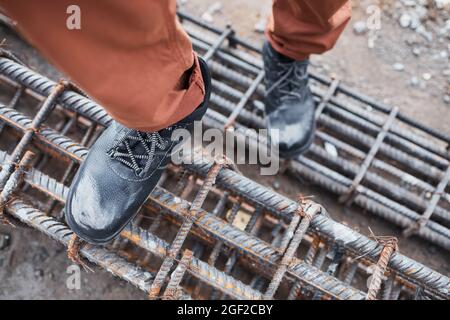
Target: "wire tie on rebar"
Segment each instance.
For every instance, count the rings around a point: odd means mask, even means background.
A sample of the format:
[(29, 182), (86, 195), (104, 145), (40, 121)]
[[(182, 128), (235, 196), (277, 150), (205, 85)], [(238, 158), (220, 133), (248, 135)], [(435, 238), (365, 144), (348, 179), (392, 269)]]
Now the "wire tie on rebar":
[[(26, 66), (26, 64), (20, 60), (17, 56), (10, 52), (10, 51), (3, 49), (0, 48), (0, 58), (6, 58), (11, 60), (23, 66)], [(1, 43), (0, 46), (5, 44)]]
[(39, 130), (39, 128), (31, 127), (27, 128), (23, 131), (26, 132), (37, 133)]
[(385, 275), (389, 262), (392, 256), (398, 249), (398, 241), (396, 237), (388, 236), (375, 236), (371, 229), (369, 228), (371, 234), (370, 238), (374, 239), (376, 241), (383, 246), (380, 255), (379, 259), (374, 269), (368, 289), (366, 300), (375, 300), (381, 288), (381, 284), (383, 280), (383, 276)]
[(93, 269), (88, 266), (82, 259), (80, 255), (80, 251), (82, 247), (84, 244), (82, 240), (74, 233), (73, 234), (68, 243), (67, 250), (67, 254), (69, 259), (74, 263), (83, 267), (83, 269), (87, 272), (93, 272)]
[[(81, 88), (71, 81), (65, 80), (66, 82), (66, 89), (74, 92), (86, 98), (91, 99), (89, 95), (81, 89)], [(77, 114), (77, 112), (74, 112), (74, 114)]]
[(238, 174), (242, 175), (241, 171), (239, 169), (233, 160), (225, 155), (222, 155), (221, 158), (218, 159), (218, 161), (220, 161), (223, 167), (227, 168), (237, 173)]
[(5, 215), (4, 211), (15, 199), (14, 195), (13, 197), (12, 195), (5, 203), (1, 204), (0, 205), (0, 224), (7, 225), (8, 225), (13, 228), (16, 228), (16, 225), (12, 222), (10, 218)]
[(385, 138), (396, 118), (399, 111), (399, 107), (394, 107), (391, 111), (385, 123), (379, 132), (376, 139), (374, 143), (367, 154), (362, 164), (359, 169), (359, 171), (353, 180), (351, 184), (343, 194), (339, 198), (339, 203), (345, 203), (347, 206), (351, 204), (357, 195), (359, 185), (360, 185), (364, 178), (381, 146)]

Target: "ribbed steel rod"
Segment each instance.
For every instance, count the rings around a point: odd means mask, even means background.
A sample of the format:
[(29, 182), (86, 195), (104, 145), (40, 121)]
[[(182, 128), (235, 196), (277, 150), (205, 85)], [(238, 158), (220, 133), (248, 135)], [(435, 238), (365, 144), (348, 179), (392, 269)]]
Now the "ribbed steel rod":
[[(73, 148), (77, 149), (78, 152), (84, 154), (87, 152), (82, 148), (81, 149), (76, 146), (76, 144), (74, 144), (70, 141), (67, 141), (67, 138), (64, 142), (64, 139), (63, 141), (66, 145), (70, 145)], [(16, 115), (20, 115), (17, 111), (13, 110), (9, 110), (12, 112), (15, 112)], [(402, 226), (407, 227), (408, 225), (408, 223), (404, 223), (400, 225), (404, 225)], [(57, 136), (59, 141), (61, 137), (59, 137), (56, 134), (56, 138)], [(55, 134), (52, 135), (55, 136)], [(433, 238), (433, 236), (430, 237)], [(426, 233), (426, 230), (425, 231)]]
[[(9, 177), (4, 187), (0, 192), (0, 223), (12, 224), (4, 216), (4, 210), (8, 202), (12, 200), (13, 193), (18, 191), (18, 189), (23, 182), (23, 178), (26, 171), (30, 165), (34, 155), (31, 151), (27, 151), (22, 158), (12, 173)], [(4, 167), (6, 166), (2, 166), (2, 171)]]
[[(427, 169), (431, 166), (427, 164), (422, 165), (419, 169), (416, 169), (417, 165), (422, 164), (422, 161), (407, 154), (388, 145), (383, 145), (383, 152), (394, 159), (403, 163), (407, 166), (414, 165), (412, 168), (419, 172), (424, 172), (439, 180), (442, 173), (438, 168), (433, 168)], [(244, 86), (250, 86), (253, 81), (251, 78), (245, 76), (234, 70), (226, 68), (226, 67), (214, 61), (210, 61), (210, 66), (212, 73), (221, 77), (225, 77), (228, 81), (232, 81)], [(366, 145), (369, 138), (376, 139), (354, 128), (351, 128), (352, 132), (359, 134), (351, 136), (352, 139), (359, 141)], [(417, 153), (424, 157), (432, 157), (429, 152), (423, 151), (422, 153), (418, 153), (421, 149), (418, 147), (412, 148), (409, 143), (405, 143), (405, 150), (408, 152)], [(333, 119), (337, 124), (338, 129), (344, 130), (349, 127)], [(323, 119), (324, 114), (321, 114), (319, 118), (319, 123), (323, 123), (327, 127), (331, 125)], [(340, 112), (340, 114), (350, 114), (347, 111), (334, 109), (334, 112)], [(351, 116), (346, 117), (352, 121), (358, 121), (359, 117)], [(440, 159), (440, 164), (444, 165), (449, 161)], [(256, 120), (255, 124), (259, 127), (262, 120)], [(233, 109), (236, 104), (229, 102), (229, 106)], [(261, 95), (263, 95), (263, 87), (259, 90)], [(435, 157), (429, 159), (437, 159)], [(226, 104), (221, 106), (226, 107)], [(342, 132), (345, 134), (346, 131)], [(313, 87), (313, 92), (315, 91)]]
[[(14, 109), (16, 106), (20, 98), (23, 94), (24, 90), (22, 86), (19, 86), (16, 90), (16, 91), (13, 97), (10, 101), (8, 105), (9, 108)], [(0, 123), (0, 133), (1, 133), (3, 129), (5, 124), (4, 123)]]
[(272, 299), (281, 282), (283, 277), (287, 270), (307, 230), (313, 217), (321, 211), (321, 207), (314, 203), (309, 203), (303, 208), (301, 203), (297, 213), (302, 216), (302, 220), (299, 225), (285, 253), (284, 254), (279, 267), (275, 273), (273, 278), (268, 287), (264, 295), (264, 299)]
[(379, 291), (380, 291), (382, 282), (382, 278), (386, 272), (387, 266), (392, 255), (397, 249), (397, 243), (396, 239), (386, 242), (381, 252), (379, 260), (376, 265), (370, 281), (369, 288), (366, 299), (369, 300), (375, 300)]
[(205, 180), (192, 203), (189, 211), (185, 218), (185, 219), (176, 236), (172, 243), (167, 256), (164, 260), (160, 268), (152, 285), (150, 293), (150, 297), (157, 297), (161, 289), (163, 283), (173, 265), (175, 259), (179, 253), (191, 229), (194, 224), (198, 214), (207, 196), (213, 185), (218, 174), (225, 163), (216, 161), (210, 169), (206, 176)]
[[(366, 192), (370, 194), (370, 199), (360, 193), (357, 197), (360, 201), (356, 201), (360, 206), (396, 224), (405, 228), (409, 226), (418, 219), (418, 214), (407, 208), (381, 195), (367, 189), (363, 188)], [(340, 194), (344, 193), (349, 184), (348, 179), (329, 169), (302, 156), (297, 161), (291, 162), (290, 166), (294, 172), (299, 174), (335, 193)], [(425, 229), (417, 235), (437, 244), (445, 248), (449, 248), (449, 242), (448, 229), (429, 221), (429, 225), (443, 235), (436, 234), (433, 230)], [(210, 114), (214, 120), (206, 119), (204, 121), (207, 126), (218, 127), (225, 121), (225, 117), (211, 110)], [(237, 127), (234, 132), (235, 135), (240, 135), (244, 138), (250, 138), (250, 143), (254, 148), (257, 144), (255, 137), (248, 136), (248, 132), (243, 128)], [(299, 168), (303, 167), (304, 161), (311, 163), (316, 167), (321, 169), (308, 172)], [(337, 181), (329, 182), (324, 182), (329, 178), (328, 173)]]
[(179, 289), (179, 286), (185, 274), (187, 268), (191, 262), (193, 255), (192, 251), (186, 250), (185, 251), (180, 262), (176, 268), (172, 273), (170, 277), (170, 280), (167, 286), (163, 295), (163, 300), (172, 300), (177, 298), (177, 294)]
[[(93, 116), (102, 123), (108, 123), (110, 120), (109, 116), (99, 107), (94, 104), (87, 99), (78, 95), (79, 96), (73, 96), (73, 94), (69, 94), (73, 102), (69, 107), (70, 108), (78, 112), (82, 111), (82, 114), (85, 114), (87, 116)], [(30, 72), (24, 72), (21, 70), (21, 78), (25, 84), (26, 83), (30, 84), (30, 79), (34, 79), (39, 76)], [(36, 87), (45, 92), (45, 88), (49, 87), (52, 84), (44, 83), (41, 78), (40, 81), (31, 82), (35, 84), (40, 84)], [(11, 74), (11, 72), (15, 73), (11, 70), (11, 66), (9, 66), (8, 69)], [(13, 69), (18, 67), (23, 68), (22, 66), (16, 66), (12, 66)], [(86, 107), (87, 111), (83, 109)], [(83, 108), (79, 107), (83, 105)], [(209, 115), (212, 112), (208, 112)]]
[[(0, 107), (0, 116), (6, 121), (10, 120), (9, 123), (14, 126), (15, 124), (12, 120), (19, 122), (22, 126), (26, 126), (29, 120), (15, 110), (11, 110), (5, 107)], [(403, 195), (406, 199), (408, 201), (416, 205), (423, 206), (423, 201), (412, 193), (404, 189), (399, 190), (404, 191)], [(376, 185), (383, 189), (387, 189), (385, 188), (391, 183), (386, 180), (382, 180), (369, 172), (367, 180), (373, 183), (375, 180), (379, 180), (379, 182), (375, 182)], [(444, 211), (442, 208), (438, 207), (436, 209), (436, 216), (445, 220), (448, 221), (448, 211)], [(48, 136), (52, 136), (52, 140), (60, 140), (65, 138), (60, 137), (56, 134), (49, 134), (50, 130), (42, 129), (42, 133)], [(344, 168), (351, 169), (351, 173), (355, 173), (356, 167), (351, 163), (345, 161), (344, 165), (339, 164)], [(398, 197), (402, 194), (398, 191), (392, 192), (399, 188), (395, 186), (391, 186), (396, 188), (387, 188), (388, 193), (390, 191), (394, 197)], [(328, 162), (335, 162), (339, 159), (328, 157), (321, 157)], [(311, 150), (313, 154), (317, 155), (317, 149), (314, 145)], [(379, 161), (375, 161), (375, 164), (381, 166)], [(71, 143), (67, 142), (67, 145), (75, 146)], [(443, 194), (443, 198), (449, 199), (447, 198)], [(372, 177), (376, 177), (376, 179), (370, 178)], [(322, 134), (320, 131), (318, 134)], [(431, 186), (428, 188), (431, 189)]]
[[(89, 116), (93, 116), (91, 117), (99, 119), (107, 124), (108, 117), (103, 115), (105, 115), (103, 110), (93, 103), (87, 99), (71, 92), (70, 95), (74, 102), (69, 108), (73, 110), (82, 111), (79, 113)], [(35, 82), (39, 82), (41, 90), (45, 91), (45, 83), (40, 82), (35, 77)], [(85, 110), (85, 107), (80, 107), (80, 102), (83, 98), (87, 109)], [(28, 81), (30, 80), (28, 78), (22, 74), (21, 79)], [(68, 94), (64, 93), (61, 98), (63, 99)], [(4, 65), (2, 60), (0, 60), (0, 65)], [(33, 74), (31, 74), (30, 77), (33, 77)], [(85, 111), (89, 109), (90, 112)]]
[[(122, 279), (130, 283), (146, 293), (149, 289), (155, 274), (143, 270), (135, 265), (114, 254), (102, 248), (86, 244), (80, 250), (80, 254), (89, 260)], [(53, 218), (48, 216), (44, 213), (26, 204), (21, 200), (15, 198), (7, 207), (7, 211), (15, 217), (62, 244), (66, 247), (74, 233), (65, 225)]]
[(40, 127), (43, 122), (48, 116), (53, 109), (55, 101), (57, 98), (63, 91), (66, 88), (67, 84), (62, 82), (53, 87), (48, 97), (45, 101), (40, 109), (31, 122), (29, 127), (26, 131), (14, 150), (11, 157), (12, 162), (6, 165), (0, 173), (0, 190), (4, 187), (6, 182), (13, 171), (16, 163), (18, 163), (25, 152), (34, 135), (40, 130)]
[[(194, 277), (218, 290), (219, 290), (236, 299), (249, 299), (256, 300), (261, 299), (262, 294), (252, 289), (241, 282), (211, 266), (195, 257), (192, 257), (189, 265), (186, 265), (188, 272)], [(127, 239), (136, 245), (144, 249), (161, 258), (165, 258), (169, 254), (170, 247), (168, 243), (145, 230), (141, 229), (132, 223), (125, 228), (121, 234), (121, 236)]]
[[(402, 147), (407, 151), (430, 160), (443, 165), (448, 162), (442, 158), (449, 158), (445, 148), (437, 148), (437, 145), (431, 143), (423, 137), (415, 134), (411, 132), (405, 131), (400, 128), (393, 126), (391, 131), (397, 135), (388, 133), (387, 140), (395, 143)], [(366, 131), (371, 131), (376, 133), (378, 131), (377, 126), (381, 126), (383, 122), (382, 119), (371, 114), (361, 108), (357, 109), (335, 97), (330, 97), (329, 100), (333, 105), (343, 109), (343, 111), (351, 111), (354, 115), (351, 120), (361, 124)], [(250, 78), (243, 75), (238, 72), (223, 66), (212, 60), (211, 65), (211, 70), (221, 76), (225, 76), (230, 80), (236, 82), (240, 85), (246, 87), (250, 86), (252, 82)], [(319, 95), (321, 102), (327, 95), (313, 86), (313, 93), (318, 96)], [(260, 87), (259, 91), (262, 96), (264, 93), (264, 88)], [(342, 111), (335, 108), (331, 108), (331, 112)], [(428, 151), (429, 150), (440, 156), (441, 158), (437, 157)], [(424, 149), (417, 146), (423, 146)]]
[[(241, 179), (246, 179), (243, 177), (241, 177)], [(260, 194), (262, 193), (260, 192), (259, 192)], [(257, 190), (256, 188), (255, 190)], [(228, 170), (227, 169), (227, 171), (228, 171)]]
[[(401, 227), (406, 228), (415, 224), (421, 218), (417, 213), (365, 187), (361, 186), (358, 194), (355, 198), (355, 203), (365, 208), (367, 207), (372, 212)], [(305, 170), (302, 175), (337, 194), (341, 194), (346, 191), (348, 186), (351, 184), (351, 180), (325, 167), (303, 157), (300, 162), (296, 162), (291, 164), (295, 169), (295, 173), (299, 170)], [(426, 228), (421, 229), (417, 234), (419, 236), (442, 247), (447, 250), (450, 250), (450, 238), (449, 229), (432, 221), (428, 221)], [(317, 172), (321, 172), (321, 176), (317, 176)]]
[[(41, 183), (45, 182), (45, 178), (43, 181), (42, 176), (41, 176), (38, 178)], [(57, 187), (57, 182), (56, 184), (54, 183), (45, 183), (50, 186), (51, 185), (55, 186), (56, 185)], [(60, 189), (62, 188), (59, 188), (59, 192), (64, 192)], [(35, 174), (31, 175), (34, 177), (35, 177)], [(175, 202), (179, 204), (179, 201), (177, 201)], [(131, 237), (134, 238), (136, 237)]]
[[(198, 260), (194, 257), (192, 263), (188, 268), (191, 274), (200, 280), (205, 282), (214, 287), (237, 299), (260, 299), (263, 294), (254, 291), (240, 282), (214, 268), (210, 268), (206, 263)], [(164, 241), (156, 237), (150, 233), (132, 224), (128, 224), (121, 234), (121, 236), (138, 246), (146, 250), (159, 257), (164, 258), (169, 252), (169, 245)], [(64, 186), (55, 180), (43, 174), (36, 170), (30, 170), (27, 174), (26, 181), (43, 192), (47, 193), (60, 202), (64, 202), (68, 194), (68, 188)], [(0, 162), (5, 162), (8, 158), (6, 154), (0, 151)], [(227, 284), (225, 288), (222, 285)]]
[(353, 197), (356, 191), (356, 190), (363, 180), (377, 153), (380, 148), (382, 143), (391, 127), (394, 120), (398, 113), (398, 108), (394, 108), (388, 119), (382, 128), (366, 156), (351, 184), (345, 193), (340, 197), (339, 201), (348, 203)]
[[(436, 144), (430, 143), (429, 139), (398, 127), (394, 126), (391, 131), (396, 134), (395, 135), (388, 133), (388, 140), (396, 143), (402, 147), (404, 146), (414, 153), (418, 151), (418, 155), (425, 157), (429, 154), (432, 158), (434, 156), (426, 151), (428, 150), (448, 160), (448, 155), (445, 147), (438, 147)], [(376, 126), (380, 126), (383, 124), (383, 120), (375, 114), (368, 112), (361, 108), (357, 109), (346, 103), (336, 96), (330, 96), (328, 99), (330, 103), (334, 105), (349, 111), (360, 117), (359, 120), (367, 130), (377, 130)], [(224, 52), (221, 54), (229, 59), (223, 59), (229, 62), (234, 66), (248, 71), (248, 67), (242, 68), (242, 61), (229, 56)], [(313, 83), (313, 92), (321, 98), (321, 105), (327, 96), (328, 95), (315, 88)], [(250, 85), (251, 79), (240, 76), (238, 77), (240, 85), (246, 86)], [(225, 70), (227, 74), (240, 74), (235, 71), (217, 66), (217, 68), (212, 68), (218, 70), (220, 74)], [(211, 41), (206, 41), (204, 35), (201, 39), (203, 40), (203, 45), (199, 45), (200, 49), (204, 49), (210, 46)], [(323, 77), (311, 73), (311, 77), (316, 80), (323, 82)], [(258, 73), (262, 66), (251, 71), (256, 74)], [(329, 81), (329, 87), (333, 86), (334, 81)], [(442, 158), (436, 158), (438, 162), (443, 163)], [(263, 89), (261, 86), (260, 93), (263, 94)], [(417, 148), (418, 145), (424, 148), (424, 149)], [(415, 144), (415, 147), (408, 147)], [(199, 41), (193, 44), (195, 46)], [(336, 108), (332, 108), (332, 110), (336, 110)]]
[[(247, 200), (263, 207), (278, 216), (289, 218), (289, 213), (294, 211), (297, 205), (294, 201), (267, 189), (254, 181), (242, 176), (239, 176), (230, 170), (224, 169), (219, 174), (217, 180), (217, 184)], [(358, 253), (362, 254), (366, 257), (376, 261), (381, 248), (376, 242), (360, 234), (346, 226), (342, 225), (323, 215), (317, 215), (312, 222), (312, 226), (316, 232), (331, 239), (341, 240), (344, 247)], [(407, 278), (413, 281), (424, 281), (441, 293), (447, 295), (450, 283), (448, 278), (437, 273), (423, 265), (414, 261), (399, 253), (396, 253), (390, 262), (390, 267), (394, 269)], [(208, 164), (194, 161), (194, 163), (184, 165), (189, 169), (201, 175), (205, 175), (208, 169)]]
[[(340, 82), (338, 89), (341, 92), (372, 107), (377, 110), (388, 114), (391, 112), (391, 108), (377, 101), (372, 98), (360, 93), (344, 84)], [(450, 137), (449, 135), (435, 129), (427, 127), (413, 119), (399, 113), (399, 119), (410, 125), (419, 129), (431, 135), (448, 143), (450, 143)], [(204, 29), (212, 32), (218, 35), (222, 34), (223, 30), (214, 26), (208, 24), (195, 17), (190, 15), (185, 12), (180, 12), (179, 10), (178, 15), (182, 18)], [(262, 52), (261, 48), (233, 34), (230, 38), (233, 42), (260, 55)], [(234, 52), (238, 51), (238, 55), (242, 60), (246, 60), (251, 64), (258, 67), (262, 67), (261, 59), (255, 58), (237, 49), (231, 48), (227, 48), (227, 51)], [(310, 72), (310, 76), (314, 79), (328, 86), (330, 86), (333, 80), (323, 75), (312, 72)]]
[[(279, 256), (278, 251), (265, 244), (256, 238), (250, 237), (238, 229), (204, 211), (200, 211), (196, 224), (204, 230), (209, 232), (215, 237), (226, 244), (246, 253), (255, 258), (261, 263), (268, 263), (274, 265)], [(350, 287), (343, 289), (342, 284), (336, 279), (326, 275), (320, 271), (311, 269), (305, 266), (298, 259), (294, 258), (293, 265), (296, 268), (296, 272), (289, 271), (290, 275), (295, 277), (299, 281), (306, 283), (335, 297), (341, 299), (362, 299), (364, 295), (358, 291)], [(160, 240), (153, 240), (154, 236), (133, 227), (133, 225), (128, 225), (124, 231), (122, 236), (160, 256), (169, 250), (168, 245)], [(188, 203), (181, 199), (177, 199), (162, 189), (157, 187), (151, 194), (156, 198), (154, 203), (160, 209), (178, 217), (183, 217), (182, 213), (174, 205), (175, 203), (178, 208), (184, 208), (188, 206)], [(67, 195), (67, 187), (64, 187), (54, 179), (49, 178), (42, 174), (37, 174), (32, 170), (26, 181), (36, 187), (37, 184), (40, 190), (45, 190), (49, 189), (50, 194), (63, 201), (63, 197)], [(209, 274), (211, 269), (208, 264), (200, 261), (196, 262), (195, 257), (192, 264), (196, 263), (198, 270), (204, 270), (203, 275)], [(216, 271), (210, 279), (215, 279), (216, 287), (219, 288), (221, 284), (230, 282), (219, 279), (227, 279), (227, 276), (220, 276), (220, 272)], [(248, 292), (249, 296), (257, 297), (259, 295), (249, 294), (253, 291), (244, 290), (241, 288), (239, 292)], [(227, 295), (236, 296), (230, 289), (234, 287), (228, 287)], [(234, 279), (229, 283), (237, 283)], [(50, 189), (55, 187), (55, 191)]]

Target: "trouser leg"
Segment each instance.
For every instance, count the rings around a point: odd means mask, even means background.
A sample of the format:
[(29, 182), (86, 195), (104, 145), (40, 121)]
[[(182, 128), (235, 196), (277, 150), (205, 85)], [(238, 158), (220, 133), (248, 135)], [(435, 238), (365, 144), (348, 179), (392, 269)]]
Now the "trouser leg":
[[(45, 57), (69, 77), (76, 84), (107, 110), (113, 118), (128, 127), (145, 131), (155, 131), (166, 127), (189, 115), (204, 99), (204, 86), (199, 65), (188, 36), (182, 29), (176, 17), (176, 0), (135, 0), (131, 1), (117, 0), (0, 0), (0, 5), (12, 19), (16, 21), (18, 29)], [(67, 25), (68, 19), (72, 26), (75, 18), (72, 11), (67, 9), (72, 5), (77, 5), (80, 9), (80, 29), (69, 29)]]
[(350, 19), (351, 15), (351, 3), (347, 0), (274, 0), (273, 3), (272, 13), (266, 31), (266, 36), (272, 46), (276, 51), (296, 60), (302, 60), (308, 58), (310, 54), (319, 54), (331, 49), (334, 45)]

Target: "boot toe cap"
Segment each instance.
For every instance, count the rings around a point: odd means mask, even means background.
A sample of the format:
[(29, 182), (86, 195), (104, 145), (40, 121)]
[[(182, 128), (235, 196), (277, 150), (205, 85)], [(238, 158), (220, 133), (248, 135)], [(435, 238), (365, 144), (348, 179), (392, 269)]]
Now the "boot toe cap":
[(310, 147), (314, 136), (315, 126), (314, 113), (314, 109), (305, 113), (293, 112), (291, 108), (281, 108), (268, 116), (268, 122), (270, 131), (271, 141), (278, 145), (279, 153), (282, 157), (289, 158), (300, 154)]
[[(104, 244), (108, 242), (116, 236), (121, 227), (119, 221), (114, 219), (116, 215), (102, 206), (100, 201), (92, 199), (95, 197), (84, 196), (88, 193), (92, 195), (96, 193), (92, 189), (82, 185), (72, 186), (71, 194), (68, 199), (65, 209), (65, 218), (68, 225), (79, 237), (88, 242), (94, 244)], [(87, 193), (87, 189), (90, 189)]]

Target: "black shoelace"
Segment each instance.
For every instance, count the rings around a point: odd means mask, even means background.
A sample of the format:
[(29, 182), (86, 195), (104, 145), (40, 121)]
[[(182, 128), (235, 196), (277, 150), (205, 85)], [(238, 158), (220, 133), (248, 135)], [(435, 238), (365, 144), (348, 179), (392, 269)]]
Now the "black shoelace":
[[(147, 132), (142, 132), (135, 130), (131, 130), (128, 134), (116, 142), (109, 152), (109, 155), (116, 160), (131, 168), (138, 177), (142, 177), (149, 169), (155, 157), (156, 151), (157, 149), (164, 150), (169, 146), (170, 142), (166, 141), (158, 132), (149, 133)], [(142, 146), (141, 150), (145, 151), (140, 154), (136, 152), (138, 144)]]
[(300, 91), (306, 84), (308, 77), (307, 72), (305, 66), (297, 62), (285, 63), (280, 62), (277, 66), (278, 71), (273, 71), (276, 75), (277, 80), (267, 89), (266, 94), (268, 94), (275, 90), (277, 91), (277, 95), (280, 100), (298, 99), (302, 97)]

